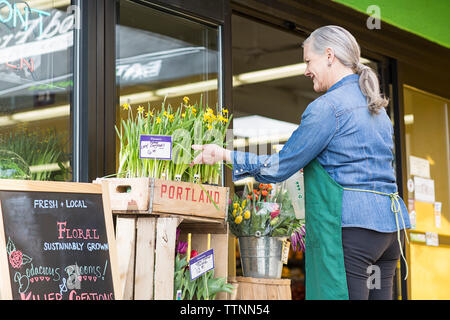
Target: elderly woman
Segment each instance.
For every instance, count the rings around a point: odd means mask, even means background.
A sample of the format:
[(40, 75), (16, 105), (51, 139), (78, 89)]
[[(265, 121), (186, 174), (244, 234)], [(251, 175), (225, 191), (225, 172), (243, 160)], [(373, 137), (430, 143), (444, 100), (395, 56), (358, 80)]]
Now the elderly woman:
[(312, 79), (315, 91), (325, 93), (309, 104), (302, 116), (301, 122), (280, 152), (271, 156), (259, 156), (249, 153), (225, 150), (216, 145), (192, 146), (197, 150), (203, 150), (192, 163), (213, 163), (224, 160), (233, 163), (233, 180), (251, 176), (262, 183), (273, 183), (285, 180), (304, 167), (306, 216), (306, 247), (305, 256), (306, 299), (392, 299), (392, 287), (396, 266), (400, 256), (404, 259), (402, 248), (407, 228), (410, 228), (409, 216), (404, 202), (398, 195), (393, 163), (393, 128), (385, 109), (388, 102), (380, 93), (377, 75), (368, 67), (360, 63), (360, 48), (354, 37), (346, 30), (337, 26), (324, 26), (314, 31), (303, 43), (304, 59), (306, 66), (305, 75)]

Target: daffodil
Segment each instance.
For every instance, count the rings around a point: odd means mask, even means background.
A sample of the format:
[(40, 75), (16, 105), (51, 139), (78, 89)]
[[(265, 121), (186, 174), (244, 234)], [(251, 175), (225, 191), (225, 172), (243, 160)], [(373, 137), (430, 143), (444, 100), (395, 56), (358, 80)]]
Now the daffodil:
[(144, 107), (140, 106), (137, 108), (137, 112), (141, 114), (144, 112)]
[(193, 106), (192, 109), (191, 109), (193, 114), (196, 114), (197, 112), (197, 111)]
[(228, 115), (229, 112), (228, 109), (222, 109), (222, 113)]
[(146, 117), (153, 117), (153, 113), (154, 112), (150, 111), (146, 113)]
[(129, 110), (130, 106), (130, 104), (126, 103), (125, 103), (122, 105), (124, 111), (125, 110)]
[(185, 96), (183, 99), (183, 100), (186, 105), (189, 101), (190, 100), (189, 97)]
[(181, 116), (183, 118), (185, 118), (186, 114), (184, 113), (182, 113)]
[(249, 219), (251, 216), (251, 214), (249, 210), (246, 210), (243, 216), (245, 220), (246, 219)]
[(237, 210), (237, 209), (234, 209), (232, 213), (234, 218), (235, 216), (236, 218)]
[(239, 216), (236, 217), (234, 221), (235, 221), (236, 224), (240, 224), (242, 222), (243, 218), (240, 214)]
[(174, 115), (173, 114), (169, 114), (167, 117), (171, 123), (172, 122), (174, 121)]
[(236, 201), (233, 205), (234, 210), (235, 209), (238, 208), (239, 205)]
[(213, 129), (213, 126), (212, 125), (208, 125), (207, 128), (209, 130)]
[(159, 124), (161, 122), (161, 118), (158, 116), (156, 119), (156, 123)]

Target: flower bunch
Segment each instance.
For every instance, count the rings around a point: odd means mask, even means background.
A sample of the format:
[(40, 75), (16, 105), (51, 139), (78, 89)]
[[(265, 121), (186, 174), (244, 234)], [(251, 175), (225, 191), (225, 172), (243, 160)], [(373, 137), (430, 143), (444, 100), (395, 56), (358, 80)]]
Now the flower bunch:
[[(218, 292), (225, 292), (232, 293), (234, 287), (226, 282), (227, 278), (214, 278), (214, 269), (207, 272), (192, 281), (190, 277), (188, 260), (186, 253), (187, 253), (188, 243), (184, 242), (178, 240), (180, 232), (177, 228), (176, 241), (176, 249), (174, 277), (174, 299), (177, 299), (177, 292), (181, 290), (181, 300), (185, 299), (190, 300), (194, 299), (199, 300), (214, 300)], [(199, 254), (196, 250), (191, 250), (190, 254), (190, 258), (193, 258)]]
[[(160, 109), (156, 110), (148, 104), (147, 109), (140, 105), (133, 112), (133, 107), (128, 104), (122, 104), (122, 112), (127, 112), (120, 124), (120, 128), (116, 127), (116, 132), (119, 139), (120, 148), (117, 175), (128, 177), (149, 177), (163, 179), (214, 184), (218, 184), (221, 174), (221, 167), (220, 163), (213, 165), (195, 165), (191, 167), (190, 163), (201, 151), (195, 151), (190, 147), (194, 144), (204, 144), (213, 143), (222, 147), (226, 147), (225, 140), (226, 132), (232, 117), (227, 109), (223, 108), (215, 112), (211, 107), (204, 106), (201, 99), (199, 104), (191, 105), (189, 97), (185, 97), (179, 108), (175, 109), (163, 102)], [(148, 159), (139, 159), (139, 147), (140, 135), (163, 135), (172, 137), (172, 155), (171, 160)]]
[(246, 236), (291, 236), (295, 230), (301, 226), (301, 222), (296, 217), (288, 194), (286, 190), (277, 185), (275, 188), (270, 184), (260, 184), (257, 189), (250, 185), (246, 185), (243, 193), (241, 196), (234, 194), (230, 200), (229, 209), (227, 219), (231, 233), (237, 237)]

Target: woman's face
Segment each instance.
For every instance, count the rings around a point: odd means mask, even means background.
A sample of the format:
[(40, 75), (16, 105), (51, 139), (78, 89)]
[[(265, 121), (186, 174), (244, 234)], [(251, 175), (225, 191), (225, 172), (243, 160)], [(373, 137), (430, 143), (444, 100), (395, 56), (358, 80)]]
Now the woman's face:
[(323, 92), (328, 90), (329, 77), (330, 69), (328, 65), (328, 55), (325, 51), (323, 54), (316, 54), (311, 47), (310, 43), (306, 43), (304, 46), (303, 56), (306, 64), (305, 76), (309, 77), (312, 79), (314, 87), (314, 91), (319, 92)]

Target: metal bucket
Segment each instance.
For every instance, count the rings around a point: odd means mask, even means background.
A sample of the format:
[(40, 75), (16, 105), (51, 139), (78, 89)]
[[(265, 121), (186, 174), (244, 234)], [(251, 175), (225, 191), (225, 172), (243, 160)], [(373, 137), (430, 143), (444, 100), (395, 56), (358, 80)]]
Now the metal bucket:
[(273, 237), (239, 237), (238, 240), (239, 244), (240, 256), (243, 274), (244, 277), (265, 278), (281, 278), (282, 268), (282, 258), (283, 238)]

